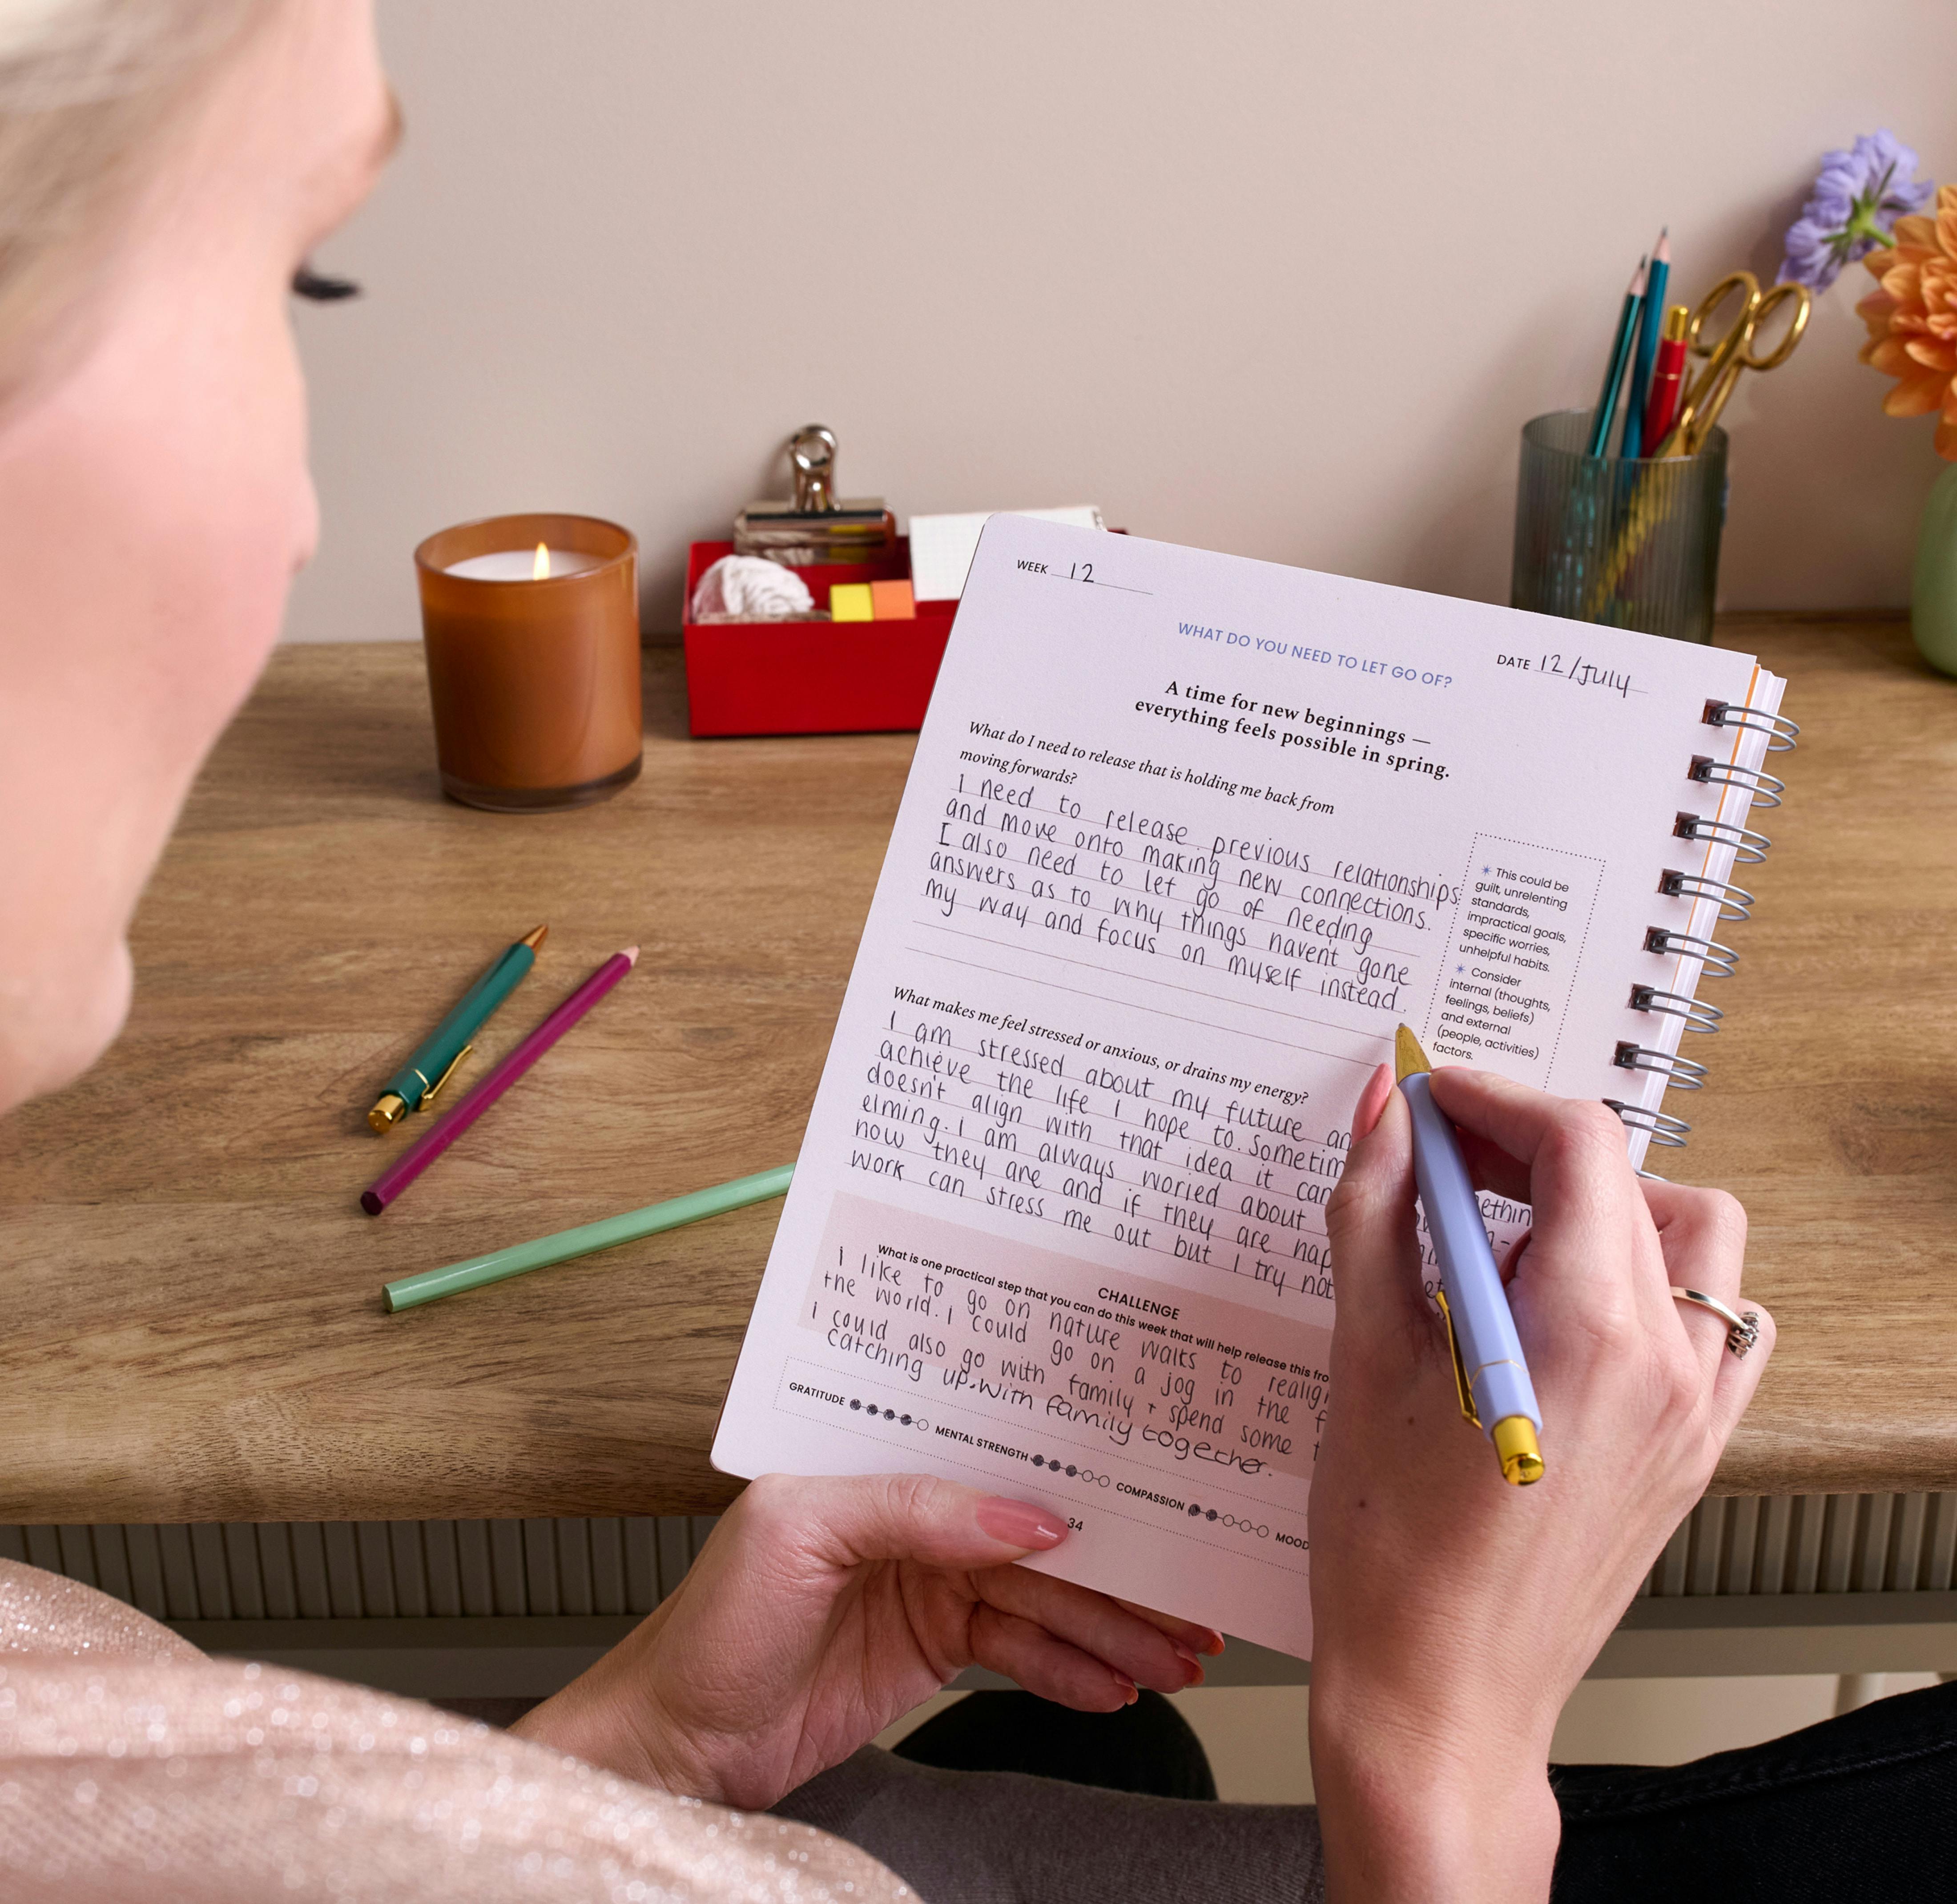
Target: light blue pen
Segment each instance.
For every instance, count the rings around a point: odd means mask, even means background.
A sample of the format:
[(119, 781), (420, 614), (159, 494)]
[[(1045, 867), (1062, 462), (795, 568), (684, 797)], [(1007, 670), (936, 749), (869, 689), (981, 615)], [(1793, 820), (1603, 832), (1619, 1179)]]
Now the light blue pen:
[(1440, 1269), (1441, 1308), (1448, 1328), (1459, 1401), (1464, 1418), (1484, 1431), (1494, 1444), (1506, 1481), (1522, 1486), (1538, 1481), (1544, 1471), (1538, 1438), (1541, 1414), (1506, 1294), (1453, 1127), (1429, 1095), (1431, 1064), (1412, 1030), (1402, 1024), (1396, 1035), (1396, 1073), (1412, 1115), (1413, 1154), (1418, 1193)]

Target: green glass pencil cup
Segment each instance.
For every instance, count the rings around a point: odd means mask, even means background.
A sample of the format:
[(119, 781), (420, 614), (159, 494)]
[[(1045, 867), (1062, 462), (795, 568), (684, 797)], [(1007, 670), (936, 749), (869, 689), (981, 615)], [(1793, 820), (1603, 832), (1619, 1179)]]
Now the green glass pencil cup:
[(1703, 644), (1711, 641), (1726, 491), (1727, 435), (1715, 425), (1697, 454), (1658, 460), (1586, 456), (1592, 413), (1567, 410), (1534, 418), (1522, 431), (1510, 604), (1516, 608)]

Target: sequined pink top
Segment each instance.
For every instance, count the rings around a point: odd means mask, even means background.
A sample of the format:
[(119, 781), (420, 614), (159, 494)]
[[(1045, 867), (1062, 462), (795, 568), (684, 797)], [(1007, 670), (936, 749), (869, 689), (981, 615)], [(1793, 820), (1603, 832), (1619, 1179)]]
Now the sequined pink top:
[(891, 1904), (915, 1895), (872, 1858), (814, 1829), (653, 1792), (534, 1744), (419, 1703), (281, 1668), (211, 1659), (134, 1609), (78, 1583), (0, 1560), (0, 1897), (13, 1904), (421, 1904), (464, 1898), (476, 1904)]

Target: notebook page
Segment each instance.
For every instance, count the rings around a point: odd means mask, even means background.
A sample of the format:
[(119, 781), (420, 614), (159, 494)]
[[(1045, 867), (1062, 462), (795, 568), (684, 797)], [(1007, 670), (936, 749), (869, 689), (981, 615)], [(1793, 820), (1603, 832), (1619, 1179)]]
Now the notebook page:
[(1326, 1396), (1332, 1301), (1323, 1222), (1360, 1090), (1404, 1019), (1428, 1046), (1568, 1095), (1656, 1102), (1660, 1080), (1614, 1064), (1617, 1045), (1652, 1029), (1627, 1002), (1648, 926), (1689, 927), (1695, 903), (1656, 890), (1661, 868), (1715, 862), (1671, 831), (1680, 810), (1715, 811), (1721, 792), (1686, 780), (1693, 755), (1729, 756), (1736, 735), (1704, 725), (1708, 698), (1744, 703), (1757, 673), (1750, 657), (1016, 517), (987, 525), (946, 653), (713, 1453), (729, 1472), (929, 1471), (1047, 1504), (1075, 1530), (1041, 1568), (1308, 1656), (1307, 1498)]

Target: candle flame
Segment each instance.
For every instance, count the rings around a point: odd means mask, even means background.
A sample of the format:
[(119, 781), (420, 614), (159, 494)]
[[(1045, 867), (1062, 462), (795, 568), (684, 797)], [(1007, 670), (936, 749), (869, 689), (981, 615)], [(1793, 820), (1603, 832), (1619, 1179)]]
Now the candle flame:
[(532, 580), (543, 580), (550, 578), (551, 571), (549, 552), (545, 543), (540, 541), (536, 546), (533, 559)]

